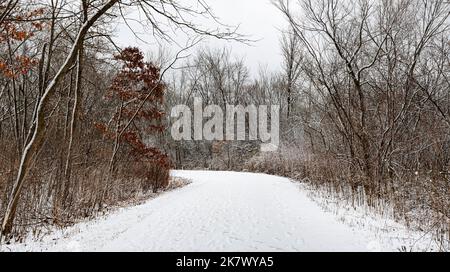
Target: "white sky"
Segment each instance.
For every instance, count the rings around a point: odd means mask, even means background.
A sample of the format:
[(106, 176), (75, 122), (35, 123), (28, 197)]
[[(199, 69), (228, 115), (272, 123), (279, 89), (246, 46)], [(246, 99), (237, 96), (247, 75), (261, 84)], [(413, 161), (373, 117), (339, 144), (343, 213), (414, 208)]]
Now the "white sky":
[[(210, 38), (193, 48), (191, 51), (195, 52), (199, 47), (206, 46), (214, 48), (220, 48), (224, 46), (231, 48), (233, 55), (239, 58), (244, 58), (246, 65), (253, 76), (257, 74), (260, 67), (266, 68), (270, 71), (279, 71), (281, 59), (279, 42), (280, 31), (286, 24), (284, 19), (280, 12), (273, 6), (270, 0), (206, 0), (212, 9), (214, 14), (218, 17), (222, 23), (233, 26), (240, 25), (239, 33), (249, 35), (248, 38), (252, 40), (257, 40), (249, 46), (236, 42), (228, 42)], [(131, 30), (123, 24), (119, 25), (118, 32), (117, 43), (122, 46), (138, 46), (145, 52), (149, 52), (153, 51), (157, 48), (154, 37), (148, 34), (136, 23), (129, 22), (134, 31), (140, 33), (140, 38), (151, 44), (146, 44), (136, 39)], [(180, 35), (172, 35), (179, 44), (184, 45), (187, 38)], [(170, 48), (171, 53), (176, 53), (180, 47), (174, 43), (163, 45)], [(133, 16), (140, 20), (144, 19), (137, 14)], [(190, 3), (196, 0), (184, 0)], [(212, 24), (208, 27), (213, 27), (213, 23), (209, 21)]]

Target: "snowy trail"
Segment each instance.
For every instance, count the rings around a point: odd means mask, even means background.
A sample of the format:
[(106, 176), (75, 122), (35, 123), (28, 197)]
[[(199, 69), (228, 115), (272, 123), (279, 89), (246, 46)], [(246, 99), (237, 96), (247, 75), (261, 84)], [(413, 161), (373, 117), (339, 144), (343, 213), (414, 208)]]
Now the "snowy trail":
[(307, 197), (306, 193), (297, 185), (284, 178), (265, 175), (227, 172), (183, 171), (175, 171), (173, 175), (191, 179), (193, 183), (181, 189), (167, 193), (142, 205), (121, 210), (104, 218), (81, 224), (71, 228), (58, 237), (48, 237), (39, 244), (16, 248), (12, 250), (66, 251), (70, 250), (81, 251), (367, 251), (371, 241), (366, 231), (352, 228), (336, 220), (333, 214), (326, 213)]

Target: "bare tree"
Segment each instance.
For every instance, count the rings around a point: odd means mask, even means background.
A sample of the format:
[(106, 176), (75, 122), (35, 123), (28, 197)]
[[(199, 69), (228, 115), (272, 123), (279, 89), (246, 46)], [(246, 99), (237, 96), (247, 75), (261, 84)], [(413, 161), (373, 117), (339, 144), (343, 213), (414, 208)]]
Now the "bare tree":
[(281, 47), (284, 64), (283, 72), (285, 77), (287, 97), (287, 118), (289, 119), (291, 113), (293, 101), (293, 92), (295, 91), (297, 82), (301, 74), (301, 70), (302, 54), (300, 51), (300, 40), (299, 36), (292, 31), (287, 31), (289, 32), (284, 32), (281, 41)]

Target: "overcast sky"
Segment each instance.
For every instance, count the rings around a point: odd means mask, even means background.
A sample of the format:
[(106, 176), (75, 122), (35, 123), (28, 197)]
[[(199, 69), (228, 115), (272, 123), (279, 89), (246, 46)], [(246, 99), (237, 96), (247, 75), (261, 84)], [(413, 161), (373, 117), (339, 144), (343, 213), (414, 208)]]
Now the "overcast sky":
[[(281, 62), (279, 41), (280, 35), (280, 29), (283, 29), (286, 24), (281, 14), (272, 4), (270, 0), (206, 0), (212, 9), (215, 15), (219, 17), (221, 22), (226, 24), (236, 26), (240, 24), (239, 33), (250, 35), (249, 38), (256, 41), (250, 46), (234, 42), (227, 42), (209, 38), (197, 47), (208, 46), (216, 48), (226, 46), (232, 49), (233, 54), (240, 58), (244, 58), (247, 66), (249, 68), (252, 75), (256, 75), (260, 66), (265, 67), (272, 71), (278, 71), (280, 67), (280, 60)], [(155, 39), (136, 24), (129, 22), (134, 31), (140, 33), (140, 37), (151, 44), (146, 44), (136, 39), (129, 28), (124, 25), (119, 25), (118, 32), (117, 43), (122, 46), (133, 45), (139, 46), (143, 51), (148, 52), (154, 50), (155, 46)], [(179, 35), (175, 35), (178, 43), (184, 45), (186, 39)], [(178, 46), (174, 43), (164, 46), (169, 46), (172, 52), (177, 52)], [(141, 19), (138, 14), (132, 16)]]

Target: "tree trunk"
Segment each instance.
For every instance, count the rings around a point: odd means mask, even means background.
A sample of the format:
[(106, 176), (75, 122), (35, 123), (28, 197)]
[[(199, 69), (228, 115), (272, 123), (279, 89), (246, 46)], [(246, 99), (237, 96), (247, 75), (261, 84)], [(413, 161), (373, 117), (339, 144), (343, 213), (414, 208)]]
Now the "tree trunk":
[(83, 47), (82, 45), (78, 53), (77, 68), (77, 73), (75, 85), (75, 99), (72, 112), (71, 119), (69, 137), (69, 142), (66, 161), (65, 164), (65, 169), (64, 173), (65, 183), (63, 197), (64, 204), (66, 202), (69, 192), (70, 183), (71, 167), (71, 162), (73, 142), (74, 133), (77, 126), (77, 118), (80, 106), (81, 100), (81, 92), (80, 94), (81, 89), (83, 57)]

